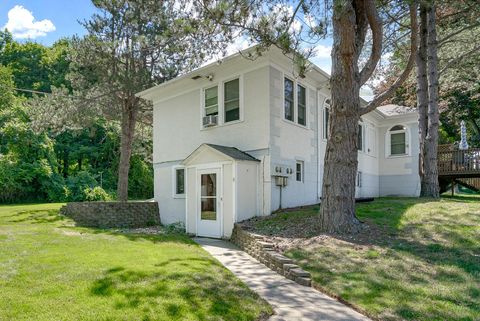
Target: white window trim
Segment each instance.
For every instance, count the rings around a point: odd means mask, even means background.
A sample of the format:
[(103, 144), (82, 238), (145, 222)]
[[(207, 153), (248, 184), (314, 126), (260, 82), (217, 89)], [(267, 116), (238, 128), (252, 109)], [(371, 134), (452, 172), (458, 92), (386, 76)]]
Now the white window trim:
[(328, 139), (328, 129), (326, 125), (326, 118), (327, 118), (326, 114), (327, 108), (330, 114), (331, 112), (331, 104), (327, 104), (327, 100), (330, 100), (331, 102), (331, 98), (327, 97), (326, 96), (323, 102), (322, 117), (322, 137), (323, 141), (327, 141)]
[[(202, 87), (200, 90), (201, 91), (200, 98), (201, 102), (200, 103), (201, 112), (200, 110), (200, 130), (207, 130), (216, 128), (240, 123), (244, 121), (244, 87), (243, 74), (232, 76), (227, 78), (223, 78), (216, 83), (209, 86)], [(239, 106), (240, 110), (239, 115), (239, 120), (225, 122), (224, 90), (225, 83), (235, 79), (239, 79)], [(218, 86), (218, 122), (216, 126), (206, 127), (203, 126), (203, 117), (205, 117), (205, 91), (210, 88)]]
[[(295, 181), (297, 182), (304, 183), (305, 181), (305, 162), (302, 160), (296, 160), (295, 167)], [(301, 168), (301, 179), (299, 182), (297, 179), (297, 164), (300, 164)]]
[[(310, 111), (309, 104), (309, 91), (310, 87), (302, 82), (295, 80), (295, 78), (285, 74), (286, 73), (282, 73), (282, 106), (281, 104), (282, 110), (282, 120), (288, 123), (305, 129), (309, 129), (309, 109)], [(293, 104), (294, 110), (293, 117), (293, 121), (285, 118), (285, 79), (288, 79), (293, 82), (293, 100), (294, 98)], [(305, 119), (306, 125), (298, 124), (298, 85), (302, 86), (305, 90)]]
[[(177, 165), (172, 167), (172, 197), (176, 199), (185, 199), (186, 197), (186, 167), (181, 165)], [(184, 171), (184, 193), (182, 194), (177, 194), (176, 192), (177, 190), (176, 173), (178, 169), (183, 169)]]
[[(411, 136), (409, 127), (404, 124), (400, 123), (396, 124), (393, 124), (395, 125), (388, 127), (387, 132), (386, 130), (385, 144), (386, 142), (385, 151), (386, 151), (385, 156), (387, 158), (399, 158), (410, 157), (411, 155), (410, 142), (410, 138)], [(398, 133), (405, 133), (405, 145), (406, 153), (404, 154), (392, 155), (391, 152), (391, 134), (395, 134)], [(390, 131), (394, 126), (402, 126), (405, 128), (404, 130)]]
[(356, 180), (356, 187), (361, 188), (362, 188), (363, 180), (362, 182), (363, 178), (362, 175), (362, 171), (357, 171)]
[(365, 153), (365, 149), (366, 143), (365, 144), (366, 134), (365, 136), (366, 127), (361, 120), (358, 124), (362, 129), (361, 128), (361, 133), (360, 133), (362, 137), (361, 138), (362, 145), (358, 150), (358, 152), (363, 153)]

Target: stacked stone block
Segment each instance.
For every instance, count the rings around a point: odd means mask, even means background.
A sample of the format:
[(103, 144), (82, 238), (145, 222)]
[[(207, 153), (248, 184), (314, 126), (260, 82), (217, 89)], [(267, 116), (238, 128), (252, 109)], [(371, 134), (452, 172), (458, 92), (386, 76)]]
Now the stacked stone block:
[(158, 204), (157, 202), (72, 202), (62, 207), (60, 213), (73, 219), (78, 226), (105, 228), (137, 228), (160, 225), (160, 218)]
[(272, 243), (266, 241), (263, 236), (243, 230), (239, 224), (235, 224), (231, 237), (231, 241), (249, 254), (274, 271), (304, 286), (311, 286), (311, 277), (309, 272), (303, 270), (290, 259), (275, 251)]

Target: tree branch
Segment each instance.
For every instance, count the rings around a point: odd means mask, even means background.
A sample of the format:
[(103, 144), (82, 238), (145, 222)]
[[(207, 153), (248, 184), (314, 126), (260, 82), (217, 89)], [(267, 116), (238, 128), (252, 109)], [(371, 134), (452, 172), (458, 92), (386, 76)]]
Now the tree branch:
[(480, 26), (480, 22), (474, 24), (472, 24), (458, 30), (446, 36), (440, 40), (439, 41), (439, 46), (443, 45), (445, 42), (447, 40), (463, 32), (464, 31)]
[(439, 75), (440, 76), (449, 68), (465, 58), (471, 55), (477, 53), (480, 49), (480, 45), (475, 47), (469, 51), (459, 56), (452, 59), (440, 70)]
[(411, 35), (410, 54), (409, 59), (407, 65), (402, 73), (388, 89), (382, 93), (376, 96), (367, 106), (363, 107), (360, 111), (360, 115), (363, 115), (372, 111), (378, 107), (383, 102), (391, 96), (404, 82), (408, 77), (415, 63), (416, 54), (418, 42), (418, 34), (417, 11), (417, 3), (415, 0), (410, 6), (410, 15)]
[(381, 57), (382, 50), (383, 32), (383, 28), (376, 7), (375, 1), (366, 1), (365, 6), (366, 16), (372, 32), (372, 39), (373, 39), (371, 55), (360, 73), (360, 86), (364, 85), (372, 75)]

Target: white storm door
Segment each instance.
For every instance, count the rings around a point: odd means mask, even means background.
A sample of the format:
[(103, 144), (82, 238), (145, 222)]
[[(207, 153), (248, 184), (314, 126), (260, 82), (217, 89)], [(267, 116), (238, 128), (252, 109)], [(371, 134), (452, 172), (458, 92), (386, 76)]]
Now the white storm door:
[(198, 193), (197, 234), (199, 236), (209, 237), (218, 238), (222, 237), (221, 224), (222, 219), (221, 215), (220, 170), (218, 169), (209, 169), (207, 170), (199, 170), (197, 175)]

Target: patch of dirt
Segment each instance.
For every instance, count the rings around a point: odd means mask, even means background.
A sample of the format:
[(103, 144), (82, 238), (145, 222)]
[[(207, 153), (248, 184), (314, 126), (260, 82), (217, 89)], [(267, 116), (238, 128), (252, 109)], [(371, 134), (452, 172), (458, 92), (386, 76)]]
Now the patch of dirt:
[(69, 236), (81, 236), (83, 233), (76, 231), (61, 230), (62, 234)]
[[(359, 232), (355, 234), (332, 234), (319, 232), (317, 226), (317, 216), (307, 216), (300, 218), (296, 218), (290, 222), (288, 220), (282, 221), (275, 227), (275, 218), (285, 212), (278, 212), (266, 217), (256, 217), (241, 223), (242, 228), (249, 231), (263, 236), (269, 241), (274, 244), (274, 248), (280, 252), (285, 252), (293, 248), (307, 248), (320, 245), (334, 244), (341, 245), (349, 244), (355, 248), (360, 250), (383, 244), (391, 244), (397, 235), (386, 228), (373, 224), (367, 222), (363, 222)], [(262, 221), (270, 221), (267, 228)]]
[(119, 229), (118, 232), (128, 234), (148, 234), (152, 235), (159, 234), (165, 234), (166, 232), (164, 227), (160, 226), (153, 226), (151, 227), (138, 228), (124, 229)]

